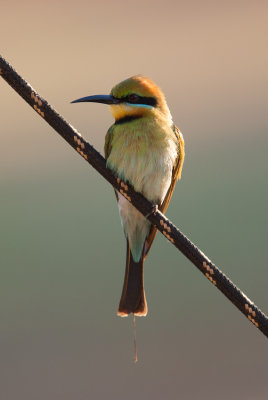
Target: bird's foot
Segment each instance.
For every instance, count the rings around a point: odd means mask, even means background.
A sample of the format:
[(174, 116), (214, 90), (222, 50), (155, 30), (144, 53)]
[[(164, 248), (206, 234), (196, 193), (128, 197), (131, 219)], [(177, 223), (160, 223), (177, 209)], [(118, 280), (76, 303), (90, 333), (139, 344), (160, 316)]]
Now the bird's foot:
[(147, 218), (152, 215), (155, 215), (158, 210), (158, 206), (157, 204), (153, 204), (151, 209), (149, 213), (144, 216)]

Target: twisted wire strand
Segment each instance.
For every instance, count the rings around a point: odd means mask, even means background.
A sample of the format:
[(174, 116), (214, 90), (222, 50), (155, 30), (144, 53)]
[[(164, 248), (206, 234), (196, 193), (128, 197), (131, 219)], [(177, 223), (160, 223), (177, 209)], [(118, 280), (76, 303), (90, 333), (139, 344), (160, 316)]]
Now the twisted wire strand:
[(141, 194), (136, 192), (130, 184), (121, 180), (114, 175), (111, 170), (107, 168), (105, 159), (88, 143), (83, 138), (77, 130), (68, 123), (20, 76), (4, 58), (0, 56), (0, 74), (5, 81), (59, 134), (92, 166), (115, 188), (129, 201), (175, 246), (202, 272), (212, 284), (222, 292), (267, 338), (268, 336), (268, 318), (220, 269), (216, 267), (206, 255), (197, 247), (175, 226)]

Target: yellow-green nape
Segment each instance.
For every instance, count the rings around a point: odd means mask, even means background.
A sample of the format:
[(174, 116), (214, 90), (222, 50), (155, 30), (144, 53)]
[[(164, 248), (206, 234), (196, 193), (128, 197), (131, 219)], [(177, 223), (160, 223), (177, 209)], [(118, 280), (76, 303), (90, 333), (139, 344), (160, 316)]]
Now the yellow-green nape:
[(117, 98), (123, 98), (133, 93), (134, 93), (142, 97), (151, 97), (156, 99), (159, 109), (163, 106), (165, 102), (165, 97), (162, 91), (150, 78), (139, 75), (136, 75), (125, 80), (114, 86), (111, 91), (111, 95)]
[[(111, 94), (114, 98), (119, 99), (119, 104), (112, 104), (110, 108), (115, 120), (118, 121), (127, 117), (134, 117), (136, 116), (141, 117), (146, 116), (164, 118), (169, 125), (173, 124), (171, 115), (165, 99), (165, 97), (161, 89), (149, 78), (140, 75), (136, 75), (121, 82), (112, 89)], [(135, 95), (139, 97), (135, 99)]]

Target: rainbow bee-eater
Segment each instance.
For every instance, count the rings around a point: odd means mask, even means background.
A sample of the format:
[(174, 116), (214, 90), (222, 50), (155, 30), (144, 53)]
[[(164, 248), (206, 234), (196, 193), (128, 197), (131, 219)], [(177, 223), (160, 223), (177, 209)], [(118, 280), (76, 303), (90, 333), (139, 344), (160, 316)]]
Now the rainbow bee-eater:
[[(159, 87), (149, 79), (142, 76), (135, 76), (121, 82), (112, 89), (110, 95), (100, 95), (84, 97), (73, 102), (96, 102), (110, 105), (111, 112), (115, 119), (114, 123), (108, 130), (105, 140), (105, 157), (107, 161), (107, 166), (121, 179), (132, 184), (135, 190), (141, 193), (164, 213), (168, 206), (177, 180), (180, 179), (184, 158), (184, 142), (182, 134), (174, 124), (163, 93)], [(144, 288), (143, 268), (144, 262), (157, 232), (156, 228), (124, 197), (119, 192), (115, 191), (118, 204), (119, 212), (127, 242), (127, 255), (125, 275), (122, 294), (118, 310), (118, 316), (127, 316), (131, 313), (138, 316), (145, 316), (147, 312), (147, 305)]]

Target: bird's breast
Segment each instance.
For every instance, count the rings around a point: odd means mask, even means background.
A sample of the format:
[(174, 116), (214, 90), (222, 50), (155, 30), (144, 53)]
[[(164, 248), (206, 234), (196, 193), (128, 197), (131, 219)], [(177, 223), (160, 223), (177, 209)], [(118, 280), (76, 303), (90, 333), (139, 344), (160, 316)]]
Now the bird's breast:
[(172, 170), (177, 156), (178, 146), (177, 140), (172, 127), (155, 121), (137, 121), (136, 123), (124, 124), (115, 126), (112, 137), (110, 154), (107, 160), (107, 164), (121, 179), (129, 181), (133, 186), (136, 191), (140, 192), (149, 200), (156, 203), (161, 203), (165, 196), (170, 185), (172, 176)]

